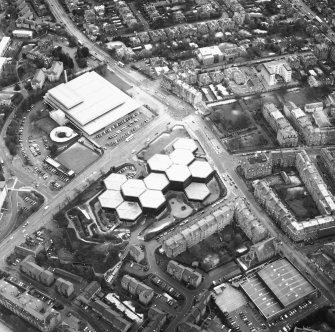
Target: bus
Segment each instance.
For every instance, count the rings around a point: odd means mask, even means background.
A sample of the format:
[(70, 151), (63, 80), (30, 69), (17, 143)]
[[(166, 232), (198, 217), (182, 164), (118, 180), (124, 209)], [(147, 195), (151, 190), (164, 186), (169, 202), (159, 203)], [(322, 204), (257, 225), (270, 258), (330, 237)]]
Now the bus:
[(118, 66), (123, 67), (121, 68), (125, 67), (125, 64), (120, 61), (117, 62)]
[(134, 134), (132, 134), (126, 138), (126, 140), (127, 142), (133, 139), (134, 139)]

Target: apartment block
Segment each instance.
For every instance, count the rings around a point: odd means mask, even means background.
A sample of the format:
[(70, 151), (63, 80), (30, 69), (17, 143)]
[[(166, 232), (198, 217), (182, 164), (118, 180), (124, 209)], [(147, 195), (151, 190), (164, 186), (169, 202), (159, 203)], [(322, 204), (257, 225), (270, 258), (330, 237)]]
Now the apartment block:
[(277, 84), (277, 82), (276, 75), (280, 75), (283, 79), (286, 82), (290, 82), (292, 77), (292, 72), (291, 68), (287, 62), (288, 61), (282, 60), (277, 60), (279, 61), (274, 61), (268, 62), (263, 64), (261, 68), (261, 74), (264, 79), (269, 86), (272, 86)]
[(265, 153), (261, 152), (254, 153), (256, 154), (246, 156), (242, 159), (241, 164), (242, 173), (246, 179), (253, 179), (258, 177), (262, 177), (266, 176), (271, 175), (272, 171), (272, 163), (270, 158)]
[(128, 275), (124, 275), (121, 280), (121, 286), (131, 294), (137, 296), (138, 296), (139, 301), (144, 304), (147, 304), (152, 300), (154, 293), (153, 289), (145, 284), (132, 277)]
[(167, 266), (167, 273), (174, 277), (176, 279), (180, 282), (182, 281), (196, 288), (199, 286), (202, 280), (202, 276), (201, 273), (197, 272), (192, 269), (188, 267), (186, 267), (172, 260), (170, 260)]

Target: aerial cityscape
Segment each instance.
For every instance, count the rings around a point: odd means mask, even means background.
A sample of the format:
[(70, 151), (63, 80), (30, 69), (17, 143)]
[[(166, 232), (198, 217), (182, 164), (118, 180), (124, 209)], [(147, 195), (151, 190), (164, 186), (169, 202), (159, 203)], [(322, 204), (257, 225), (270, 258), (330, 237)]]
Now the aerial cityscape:
[(335, 332), (335, 0), (0, 0), (0, 332)]

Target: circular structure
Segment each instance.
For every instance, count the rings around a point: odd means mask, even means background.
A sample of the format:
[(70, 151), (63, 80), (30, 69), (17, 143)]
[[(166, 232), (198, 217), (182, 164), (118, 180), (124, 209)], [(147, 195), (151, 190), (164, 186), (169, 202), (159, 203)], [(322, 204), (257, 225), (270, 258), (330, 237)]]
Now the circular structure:
[(150, 159), (149, 158), (147, 162), (149, 170), (153, 172), (163, 172), (167, 170), (172, 164), (172, 162), (168, 155), (160, 154), (155, 154)]
[(150, 212), (156, 212), (163, 209), (165, 205), (166, 201), (165, 197), (162, 193), (161, 191), (155, 190), (147, 190), (140, 196), (139, 200), (143, 210)]
[(153, 190), (166, 191), (169, 185), (169, 181), (166, 176), (165, 174), (159, 173), (150, 173), (149, 175), (144, 178), (144, 180), (143, 180), (147, 188)]
[(195, 158), (192, 152), (188, 150), (182, 149), (176, 149), (169, 155), (171, 160), (174, 164), (180, 165), (184, 165), (188, 166)]
[(240, 71), (235, 71), (233, 74), (233, 78), (236, 83), (236, 84), (240, 85), (245, 84), (246, 80), (246, 78), (244, 74)]
[(120, 220), (123, 221), (133, 222), (137, 220), (142, 214), (142, 210), (139, 204), (135, 202), (128, 202), (126, 201), (122, 203), (117, 207), (116, 211)]
[(191, 174), (188, 167), (184, 165), (173, 165), (168, 169), (166, 170), (166, 174), (171, 184), (172, 189), (182, 189), (190, 183), (191, 179)]
[(214, 171), (208, 162), (203, 160), (195, 160), (189, 167), (192, 177), (195, 181), (202, 182), (207, 182), (210, 178), (212, 175)]
[(193, 182), (184, 189), (185, 193), (189, 200), (197, 201), (201, 201), (200, 202), (207, 198), (210, 194), (210, 191), (206, 185), (207, 184), (201, 183)]
[(111, 190), (107, 190), (99, 196), (98, 199), (100, 203), (103, 208), (116, 209), (124, 200), (120, 192), (121, 191)]
[(174, 149), (183, 149), (191, 151), (193, 154), (198, 148), (198, 147), (194, 141), (193, 139), (187, 138), (179, 138), (173, 145)]
[(115, 190), (120, 191), (121, 187), (122, 183), (123, 184), (127, 181), (127, 177), (123, 174), (112, 173), (103, 181), (105, 185), (106, 189), (111, 190)]
[(62, 143), (67, 142), (77, 136), (78, 134), (75, 132), (70, 128), (66, 126), (61, 126), (54, 128), (50, 133), (50, 139), (53, 141), (57, 143)]
[(124, 197), (128, 200), (133, 201), (137, 201), (139, 200), (139, 196), (146, 190), (146, 187), (143, 181), (144, 180), (134, 179), (128, 179), (125, 183), (121, 185), (121, 190)]

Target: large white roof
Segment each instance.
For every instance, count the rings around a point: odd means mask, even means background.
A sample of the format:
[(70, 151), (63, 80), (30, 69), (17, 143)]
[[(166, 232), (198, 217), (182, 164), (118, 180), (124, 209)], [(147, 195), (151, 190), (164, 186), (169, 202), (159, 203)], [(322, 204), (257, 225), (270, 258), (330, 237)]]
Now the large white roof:
[(164, 190), (168, 187), (169, 183), (169, 182), (165, 174), (161, 173), (151, 173), (143, 179), (146, 186), (148, 189), (157, 190)]
[(128, 179), (123, 185), (122, 183), (121, 189), (124, 196), (129, 197), (138, 198), (146, 189), (146, 187), (143, 181), (144, 180), (134, 179)]
[(46, 101), (55, 107), (59, 108), (65, 112), (69, 118), (73, 120), (78, 126), (88, 134), (91, 135), (103, 128), (109, 124), (114, 122), (140, 107), (140, 105), (126, 94), (108, 81), (93, 71), (84, 74), (74, 79), (67, 83), (60, 84), (54, 88), (49, 90), (45, 97)]
[(118, 215), (121, 220), (135, 221), (137, 218), (141, 216), (142, 212), (142, 210), (139, 204), (135, 202), (130, 202), (126, 201), (120, 204), (116, 210)]
[(140, 203), (143, 208), (157, 209), (161, 207), (166, 201), (165, 197), (162, 193), (161, 191), (155, 190), (146, 190), (139, 198)]
[(106, 189), (119, 191), (121, 187), (121, 185), (127, 181), (127, 177), (123, 174), (112, 173), (103, 181), (105, 185)]
[(2, 56), (4, 54), (7, 47), (10, 41), (10, 37), (6, 36), (5, 36), (1, 39), (0, 44), (0, 56)]
[(207, 161), (203, 160), (195, 160), (189, 167), (189, 169), (192, 175), (192, 177), (201, 179), (202, 178), (206, 178), (210, 176), (213, 172), (213, 170), (209, 163)]
[(174, 164), (185, 165), (189, 165), (195, 158), (192, 152), (188, 150), (182, 149), (176, 149), (169, 155), (171, 160)]
[(198, 148), (198, 147), (194, 141), (193, 139), (189, 138), (179, 138), (173, 145), (174, 149), (183, 149), (188, 150), (192, 152), (195, 152)]
[(148, 165), (152, 171), (164, 172), (166, 170), (172, 165), (172, 162), (168, 155), (160, 154), (155, 154), (147, 161)]
[(202, 201), (209, 196), (210, 192), (210, 191), (206, 185), (207, 184), (201, 183), (192, 182), (190, 185), (185, 188), (185, 192), (189, 200)]
[(174, 164), (170, 168), (166, 170), (166, 174), (169, 180), (171, 181), (184, 183), (185, 182), (191, 177), (191, 174), (187, 166)]
[(115, 209), (121, 204), (124, 200), (120, 192), (120, 191), (111, 190), (107, 190), (101, 194), (98, 198), (99, 201), (102, 207), (106, 208)]

